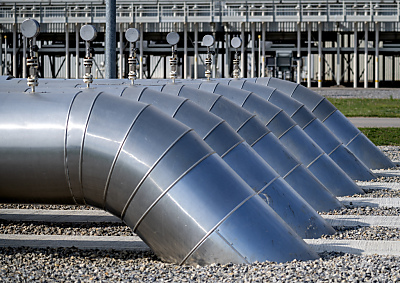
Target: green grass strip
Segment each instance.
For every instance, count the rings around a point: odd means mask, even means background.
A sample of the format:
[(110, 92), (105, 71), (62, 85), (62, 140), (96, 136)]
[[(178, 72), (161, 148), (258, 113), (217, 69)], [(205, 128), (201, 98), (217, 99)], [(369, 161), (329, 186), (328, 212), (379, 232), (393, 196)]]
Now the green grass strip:
[(376, 145), (383, 146), (387, 145), (400, 146), (400, 128), (358, 128)]
[(358, 99), (328, 98), (328, 100), (332, 103), (347, 117), (400, 117), (400, 99)]

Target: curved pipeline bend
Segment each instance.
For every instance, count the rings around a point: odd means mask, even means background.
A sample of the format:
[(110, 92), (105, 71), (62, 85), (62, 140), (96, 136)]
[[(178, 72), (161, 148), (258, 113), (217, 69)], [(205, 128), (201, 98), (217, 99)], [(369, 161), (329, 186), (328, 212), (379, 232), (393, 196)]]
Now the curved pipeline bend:
[(236, 262), (243, 263), (268, 260), (283, 261), (295, 259), (313, 259), (317, 256), (245, 182), (208, 147), (194, 131), (164, 114), (152, 106), (92, 91), (85, 93), (78, 90), (66, 90), (59, 96), (56, 90), (51, 93), (0, 93), (0, 155), (0, 197), (3, 202), (64, 204), (84, 203), (105, 209), (122, 218), (152, 249), (163, 260), (181, 264), (200, 264)]
[(330, 234), (334, 233), (334, 229), (297, 193), (240, 137), (226, 122), (219, 117), (211, 113), (204, 110), (189, 100), (176, 96), (166, 94), (144, 87), (134, 87), (125, 88), (122, 94), (123, 98), (128, 98), (156, 106), (165, 113), (175, 118), (196, 131), (210, 147), (214, 149), (233, 170), (254, 190), (268, 203), (271, 207), (297, 234), (303, 238), (316, 238), (326, 234)]
[(381, 169), (395, 167), (391, 160), (387, 157), (360, 131), (333, 105), (324, 97), (308, 89), (301, 85), (286, 81), (279, 80), (274, 78), (260, 78), (255, 82), (276, 88), (286, 94), (301, 102), (337, 136), (366, 166), (372, 169)]
[[(244, 138), (249, 145), (277, 172), (315, 209), (319, 211), (325, 211), (340, 207), (341, 205), (331, 192), (326, 189), (305, 167), (294, 158), (271, 132), (253, 115), (242, 108), (231, 102), (222, 96), (185, 86), (179, 85), (163, 85), (161, 91), (167, 93), (187, 98), (194, 102), (202, 108), (215, 114), (223, 119), (230, 124), (237, 133)], [(218, 108), (212, 106), (220, 99), (226, 107)], [(160, 89), (160, 85), (155, 88)]]
[(251, 82), (247, 80), (228, 80), (228, 85), (255, 93), (285, 111), (322, 149), (337, 164), (354, 180), (366, 181), (368, 180), (375, 179), (376, 177), (363, 162), (360, 161), (334, 134), (301, 103), (291, 97), (286, 95), (274, 88)]
[[(253, 93), (235, 88), (222, 84), (214, 82), (205, 82), (207, 83), (187, 84), (188, 87), (197, 87), (222, 96), (212, 104), (211, 110), (218, 115), (225, 115), (224, 119), (232, 121), (237, 124), (234, 128), (242, 127), (252, 120), (259, 118), (263, 125), (267, 126), (272, 131), (291, 153), (301, 161), (318, 179), (322, 184), (336, 196), (341, 196), (357, 194), (362, 194), (363, 192), (347, 174), (335, 163), (326, 154), (309, 136), (305, 134), (295, 122), (281, 109), (275, 106), (264, 99)], [(225, 111), (227, 108), (231, 108), (229, 100), (252, 113), (252, 116), (245, 114), (241, 117), (238, 110)], [(232, 117), (225, 118), (226, 115), (230, 115)]]

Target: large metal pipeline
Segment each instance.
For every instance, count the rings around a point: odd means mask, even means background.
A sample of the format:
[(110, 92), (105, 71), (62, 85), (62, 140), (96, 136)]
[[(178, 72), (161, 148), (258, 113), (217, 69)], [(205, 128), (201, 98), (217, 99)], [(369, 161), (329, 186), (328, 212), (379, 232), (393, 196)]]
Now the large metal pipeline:
[(313, 259), (318, 257), (245, 182), (191, 129), (162, 113), (155, 107), (91, 90), (83, 91), (63, 87), (60, 91), (29, 93), (0, 93), (0, 155), (0, 197), (2, 202), (33, 203), (87, 204), (105, 209), (122, 218), (150, 247), (162, 260), (182, 264), (199, 264), (236, 262), (246, 263), (258, 260), (285, 261), (295, 259)]
[[(245, 138), (267, 163), (272, 166), (274, 170), (284, 178), (286, 182), (290, 184), (316, 211), (327, 211), (340, 208), (342, 206), (332, 193), (323, 186), (305, 167), (305, 166), (297, 161), (268, 129), (260, 124), (255, 128), (251, 128), (253, 124), (257, 125), (257, 121), (253, 122), (249, 122), (247, 126), (240, 130), (239, 134), (243, 135)], [(119, 94), (129, 83), (124, 84), (124, 81), (118, 80), (96, 80), (96, 85), (92, 85), (95, 88), (101, 87), (102, 90)], [(66, 84), (72, 87), (85, 88), (84, 84), (79, 80), (41, 80), (42, 87), (47, 87), (51, 88), (60, 83)], [(232, 105), (239, 113), (246, 112), (244, 109)], [(155, 88), (160, 90), (164, 86), (156, 84)], [(171, 87), (171, 86), (164, 88), (164, 92)], [(197, 99), (201, 97), (195, 95), (193, 98)], [(14, 84), (18, 80), (12, 80)], [(27, 89), (24, 85), (22, 89)], [(201, 105), (200, 101), (196, 101)]]
[(380, 169), (394, 167), (396, 166), (360, 131), (333, 105), (324, 97), (308, 89), (301, 85), (292, 82), (279, 80), (274, 78), (258, 78), (255, 83), (266, 85), (275, 88), (301, 102), (337, 136), (365, 165), (372, 169)]
[(255, 93), (285, 111), (332, 159), (337, 164), (354, 180), (366, 181), (376, 178), (376, 177), (363, 162), (360, 161), (334, 134), (301, 103), (294, 99), (284, 94), (275, 88), (270, 87), (254, 83), (247, 80), (228, 80), (221, 82), (226, 82), (228, 85)]
[(159, 109), (195, 130), (211, 148), (213, 148), (234, 171), (254, 190), (259, 193), (279, 216), (300, 236), (304, 238), (316, 238), (326, 234), (331, 234), (335, 232), (333, 228), (323, 220), (321, 216), (260, 157), (226, 122), (219, 117), (209, 112), (204, 110), (190, 100), (175, 96), (164, 94), (148, 88), (135, 86), (124, 89), (122, 95), (123, 97), (154, 105)]
[[(249, 131), (256, 132), (253, 128), (268, 127), (273, 132), (292, 154), (300, 160), (318, 179), (322, 184), (336, 196), (341, 196), (357, 194), (363, 194), (363, 192), (346, 173), (329, 158), (324, 151), (309, 138), (286, 114), (275, 106), (253, 93), (227, 86), (223, 84), (206, 82), (207, 83), (198, 83), (194, 82), (183, 85), (167, 85), (161, 90), (167, 92), (188, 98), (196, 102), (195, 98), (207, 109), (224, 119), (244, 137), (240, 132)], [(279, 115), (271, 115), (267, 116), (266, 113), (274, 113), (266, 109), (276, 108)], [(227, 95), (232, 101), (228, 100), (224, 95)], [(248, 110), (254, 114), (244, 111), (244, 109)], [(243, 107), (236, 107), (233, 105), (238, 105)], [(255, 141), (247, 142), (251, 144)], [(198, 86), (201, 90), (196, 89)], [(261, 117), (260, 121), (257, 117)]]

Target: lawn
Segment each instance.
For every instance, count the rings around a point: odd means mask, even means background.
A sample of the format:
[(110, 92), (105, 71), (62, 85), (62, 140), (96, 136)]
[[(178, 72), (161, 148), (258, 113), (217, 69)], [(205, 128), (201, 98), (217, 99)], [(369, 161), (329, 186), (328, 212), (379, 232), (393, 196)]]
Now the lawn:
[(400, 117), (400, 99), (359, 99), (357, 98), (353, 99), (329, 98), (327, 99), (332, 103), (347, 117)]

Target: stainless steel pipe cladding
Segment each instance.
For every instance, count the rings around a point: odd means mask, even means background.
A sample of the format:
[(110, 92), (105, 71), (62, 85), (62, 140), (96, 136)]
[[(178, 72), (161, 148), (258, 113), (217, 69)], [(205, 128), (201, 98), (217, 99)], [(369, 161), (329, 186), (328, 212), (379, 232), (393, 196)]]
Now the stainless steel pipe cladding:
[(354, 180), (366, 181), (376, 178), (376, 177), (363, 162), (360, 161), (335, 135), (300, 102), (286, 95), (274, 88), (255, 83), (245, 80), (228, 80), (228, 85), (255, 93), (285, 111), (321, 148), (337, 164)]
[[(341, 207), (342, 206), (332, 193), (325, 188), (306, 168), (293, 157), (272, 133), (252, 114), (221, 96), (212, 93), (194, 89), (186, 86), (174, 84), (176, 85), (154, 86), (163, 92), (176, 95), (187, 98), (199, 105), (204, 109), (213, 113), (227, 121), (239, 135), (243, 137), (250, 146), (270, 165), (315, 209), (319, 211), (325, 211)], [(217, 109), (213, 107), (214, 103), (220, 99), (223, 101), (227, 101), (225, 110), (224, 108)]]
[[(301, 161), (322, 184), (336, 196), (341, 196), (357, 194), (362, 194), (363, 192), (347, 174), (335, 163), (329, 158), (326, 154), (309, 136), (305, 134), (295, 122), (283, 111), (257, 95), (253, 93), (235, 88), (223, 84), (215, 83), (199, 83), (198, 86), (201, 90), (205, 90), (223, 96), (222, 98), (216, 98), (210, 109), (214, 113), (226, 119), (235, 123), (234, 128), (243, 128), (243, 124), (249, 126), (249, 121), (256, 122), (256, 114), (261, 123), (270, 129), (293, 155)], [(240, 111), (230, 106), (234, 103), (249, 111), (250, 113), (239, 115)], [(188, 84), (188, 86), (195, 88), (197, 84)], [(226, 111), (229, 107), (232, 111)]]
[(196, 131), (210, 147), (214, 149), (233, 170), (254, 190), (260, 194), (267, 202), (271, 207), (298, 235), (304, 238), (316, 238), (326, 234), (332, 234), (335, 230), (297, 193), (248, 145), (226, 122), (219, 117), (201, 108), (190, 100), (175, 96), (161, 93), (152, 89), (135, 86), (124, 89), (122, 96), (125, 98), (130, 98), (142, 102), (154, 105), (165, 113), (172, 116)]
[(396, 166), (360, 131), (334, 106), (324, 97), (306, 88), (301, 85), (286, 81), (279, 80), (274, 78), (260, 78), (255, 82), (261, 84), (270, 86), (276, 88), (286, 94), (301, 102), (337, 136), (366, 166), (372, 169), (380, 169), (394, 167)]
[(152, 106), (96, 92), (74, 90), (57, 95), (53, 93), (0, 93), (0, 155), (0, 198), (2, 202), (31, 203), (85, 203), (111, 211), (122, 218), (150, 247), (163, 260), (181, 264), (199, 264), (235, 262), (240, 263), (269, 260), (284, 261), (295, 259), (312, 259), (318, 257), (223, 160), (189, 128), (167, 116)]

